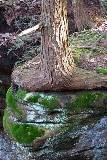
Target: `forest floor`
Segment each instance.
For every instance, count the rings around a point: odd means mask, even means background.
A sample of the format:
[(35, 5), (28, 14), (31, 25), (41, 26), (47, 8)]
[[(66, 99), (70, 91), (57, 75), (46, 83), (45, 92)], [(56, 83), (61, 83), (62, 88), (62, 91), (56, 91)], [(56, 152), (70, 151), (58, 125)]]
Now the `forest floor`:
[(98, 73), (99, 69), (106, 70), (107, 68), (107, 31), (104, 31), (102, 32), (98, 30), (87, 30), (89, 31), (84, 31), (80, 33), (76, 33), (70, 37), (70, 45), (72, 49), (74, 56), (75, 63), (81, 68), (88, 70), (96, 70)]

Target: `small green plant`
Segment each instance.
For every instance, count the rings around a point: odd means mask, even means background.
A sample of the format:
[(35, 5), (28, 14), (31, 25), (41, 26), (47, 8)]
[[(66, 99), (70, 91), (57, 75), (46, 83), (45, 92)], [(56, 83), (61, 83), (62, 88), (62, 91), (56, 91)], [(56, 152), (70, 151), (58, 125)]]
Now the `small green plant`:
[(15, 98), (12, 91), (12, 88), (10, 87), (7, 92), (6, 95), (6, 101), (7, 107), (11, 108), (12, 110), (16, 115), (16, 116), (21, 117), (19, 116), (24, 116), (24, 114), (22, 110), (17, 107), (19, 106), (17, 106)]
[(86, 53), (91, 54), (91, 50), (86, 48), (73, 48), (73, 54), (75, 62), (79, 62), (79, 59), (82, 57), (87, 55), (88, 54)]
[(96, 72), (100, 74), (100, 73), (104, 75), (107, 75), (107, 67), (100, 67), (96, 69)]
[(29, 124), (19, 124), (15, 122), (10, 122), (9, 117), (8, 109), (7, 111), (5, 108), (3, 120), (3, 124), (4, 128), (12, 138), (16, 140), (17, 142), (25, 144), (29, 144), (33, 142), (33, 140), (44, 135), (45, 131), (44, 129), (40, 128), (37, 126)]

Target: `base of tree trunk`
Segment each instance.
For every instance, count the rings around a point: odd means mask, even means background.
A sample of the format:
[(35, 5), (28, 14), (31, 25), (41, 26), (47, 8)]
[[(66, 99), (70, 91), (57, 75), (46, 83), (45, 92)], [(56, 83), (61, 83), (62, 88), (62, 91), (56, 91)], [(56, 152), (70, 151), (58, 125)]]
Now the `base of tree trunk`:
[(55, 83), (50, 82), (48, 78), (48, 77), (43, 76), (45, 75), (43, 70), (41, 70), (41, 60), (39, 56), (35, 57), (37, 58), (34, 58), (28, 62), (23, 65), (18, 67), (15, 69), (14, 70), (12, 74), (12, 79), (13, 85), (14, 85), (29, 91), (60, 91), (69, 90), (67, 91), (73, 90), (88, 89), (107, 88), (107, 76), (100, 74), (98, 74), (94, 71), (90, 71), (79, 68), (75, 68), (75, 69), (72, 75), (70, 74), (66, 76), (64, 74), (63, 76), (59, 73), (55, 80)]

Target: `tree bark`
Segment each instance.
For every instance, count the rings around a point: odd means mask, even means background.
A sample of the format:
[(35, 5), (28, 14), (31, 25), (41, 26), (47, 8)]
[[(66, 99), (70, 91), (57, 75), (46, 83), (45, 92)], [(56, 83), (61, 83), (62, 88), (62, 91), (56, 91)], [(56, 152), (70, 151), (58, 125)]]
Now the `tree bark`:
[(41, 70), (43, 70), (42, 74), (44, 75), (43, 80), (46, 76), (46, 78), (51, 85), (56, 85), (57, 82), (58, 84), (58, 79), (61, 78), (62, 80), (64, 76), (65, 77), (72, 75), (73, 70), (74, 66), (72, 54), (69, 48), (68, 43), (68, 30), (67, 11), (67, 1), (65, 0), (42, 0), (42, 21), (44, 26), (42, 29), (42, 43), (41, 66)]

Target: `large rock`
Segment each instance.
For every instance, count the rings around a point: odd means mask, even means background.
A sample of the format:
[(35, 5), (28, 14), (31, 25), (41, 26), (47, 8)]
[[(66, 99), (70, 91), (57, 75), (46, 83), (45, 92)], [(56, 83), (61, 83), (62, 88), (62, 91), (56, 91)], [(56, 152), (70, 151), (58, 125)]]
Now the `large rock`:
[[(4, 116), (4, 125), (5, 129), (13, 139), (25, 145), (25, 144), (30, 142), (30, 145), (26, 146), (32, 156), (30, 160), (45, 160), (60, 160), (58, 159), (67, 160), (75, 160), (79, 159), (84, 160), (107, 160), (107, 127), (107, 94), (105, 90), (105, 92), (97, 91), (90, 92), (90, 91), (86, 92), (58, 93), (29, 93), (23, 90), (19, 89), (13, 93), (11, 87), (7, 93), (7, 99), (6, 97), (7, 107)], [(38, 136), (33, 137), (33, 132), (35, 131), (35, 127), (44, 131), (44, 134)], [(32, 130), (29, 129), (32, 128)]]
[(69, 132), (66, 132), (65, 134), (58, 136), (55, 137), (46, 141), (46, 142), (41, 149), (41, 150), (35, 153), (35, 160), (37, 159), (42, 160), (44, 159), (49, 160), (60, 160), (58, 159), (67, 160), (75, 160), (79, 159), (84, 160), (106, 160), (107, 158), (107, 126), (107, 116), (104, 116), (106, 117), (100, 119), (96, 124), (89, 128), (86, 126), (82, 128), (81, 129), (81, 130), (73, 133)]

